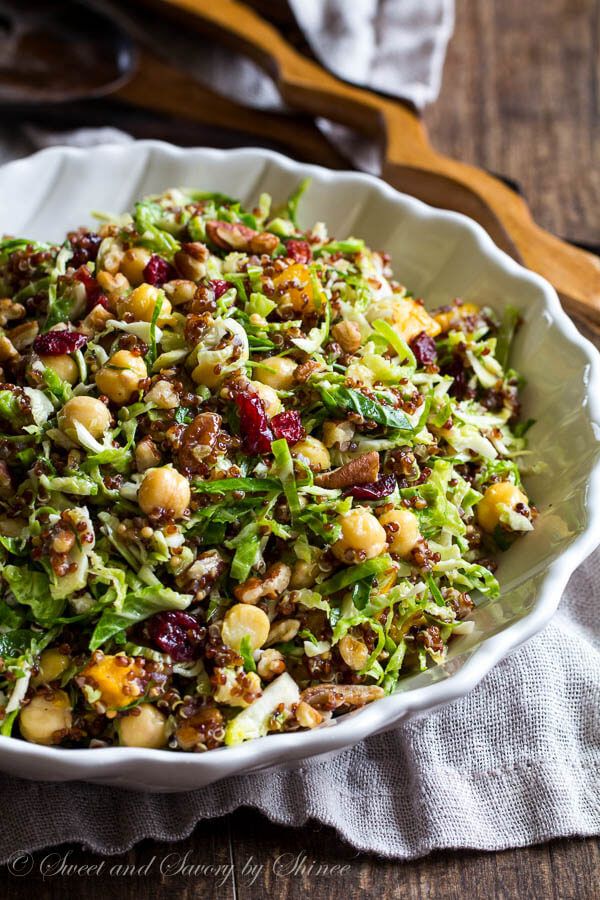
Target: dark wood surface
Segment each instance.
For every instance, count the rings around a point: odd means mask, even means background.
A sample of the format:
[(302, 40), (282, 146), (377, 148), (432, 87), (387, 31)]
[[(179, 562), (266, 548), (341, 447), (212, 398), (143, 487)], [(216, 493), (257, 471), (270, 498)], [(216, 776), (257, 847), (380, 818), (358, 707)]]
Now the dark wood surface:
[[(241, 810), (226, 817), (200, 824), (190, 838), (175, 845), (146, 841), (124, 856), (107, 859), (99, 875), (80, 867), (99, 865), (103, 860), (75, 845), (62, 847), (49, 859), (49, 850), (35, 855), (30, 877), (18, 877), (0, 869), (0, 895), (4, 898), (131, 898), (145, 897), (298, 898), (311, 894), (318, 898), (445, 898), (547, 898), (585, 900), (600, 896), (600, 840), (561, 840), (538, 846), (488, 854), (466, 850), (437, 852), (424, 859), (405, 863), (355, 853), (329, 829), (310, 824), (298, 830), (274, 826), (254, 811)], [(563, 236), (585, 243), (600, 243), (600, 55), (600, 0), (458, 0), (456, 32), (449, 52), (441, 98), (425, 115), (434, 143), (444, 151), (519, 181), (540, 224)], [(289, 29), (289, 14), (267, 0), (252, 0), (256, 8), (275, 17)], [(52, 874), (60, 857), (64, 860), (62, 875)]]

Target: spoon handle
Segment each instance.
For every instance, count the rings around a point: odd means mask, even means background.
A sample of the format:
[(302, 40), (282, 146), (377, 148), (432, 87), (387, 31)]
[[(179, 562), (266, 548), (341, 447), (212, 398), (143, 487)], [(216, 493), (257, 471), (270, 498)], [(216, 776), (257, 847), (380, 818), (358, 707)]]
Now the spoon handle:
[(592, 254), (566, 243), (535, 224), (525, 201), (498, 179), (481, 170), (438, 153), (430, 144), (424, 125), (415, 112), (402, 103), (341, 81), (291, 47), (278, 31), (247, 6), (236, 0), (155, 0), (151, 5), (179, 17), (183, 14), (188, 27), (193, 25), (254, 59), (275, 81), (285, 102), (291, 107), (347, 125), (366, 135), (380, 139), (384, 148), (383, 176), (390, 184), (431, 204), (465, 213), (481, 223), (500, 247), (551, 282), (558, 292), (567, 311), (580, 318), (600, 322), (600, 259)]

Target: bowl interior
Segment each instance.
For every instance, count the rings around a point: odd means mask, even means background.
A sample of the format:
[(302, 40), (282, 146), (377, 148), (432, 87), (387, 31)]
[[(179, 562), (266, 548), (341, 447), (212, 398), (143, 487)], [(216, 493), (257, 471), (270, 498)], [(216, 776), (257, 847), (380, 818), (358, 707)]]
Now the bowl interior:
[[(323, 220), (333, 236), (362, 236), (370, 246), (390, 252), (396, 276), (431, 307), (450, 302), (456, 297), (492, 306), (500, 312), (508, 303), (520, 309), (524, 322), (514, 346), (511, 364), (524, 376), (523, 417), (537, 420), (529, 433), (531, 459), (537, 472), (527, 479), (527, 489), (540, 511), (536, 530), (502, 557), (498, 574), (502, 587), (501, 601), (480, 606), (474, 614), (476, 626), (472, 634), (454, 642), (447, 664), (403, 680), (399, 689), (402, 696), (457, 674), (484, 642), (528, 616), (542, 601), (549, 569), (587, 529), (587, 552), (593, 548), (589, 533), (591, 481), (600, 450), (600, 414), (592, 383), (599, 384), (595, 351), (579, 335), (561, 311), (551, 288), (500, 253), (477, 226), (457, 214), (440, 212), (397, 193), (366, 176), (303, 166), (264, 151), (178, 150), (148, 141), (124, 147), (105, 146), (88, 151), (49, 151), (0, 170), (0, 232), (59, 241), (68, 229), (94, 222), (91, 211), (124, 212), (138, 198), (176, 185), (223, 191), (252, 204), (263, 190), (272, 194), (276, 203), (285, 198), (308, 170), (313, 180), (300, 205), (300, 221), (304, 227)], [(532, 632), (514, 630), (515, 637), (494, 654), (496, 659)], [(539, 616), (539, 628), (560, 599), (545, 597), (545, 616)], [(559, 596), (569, 571), (563, 571), (556, 584)], [(481, 675), (490, 667), (481, 656)], [(386, 726), (381, 716), (371, 730)], [(398, 706), (394, 721), (407, 712)]]

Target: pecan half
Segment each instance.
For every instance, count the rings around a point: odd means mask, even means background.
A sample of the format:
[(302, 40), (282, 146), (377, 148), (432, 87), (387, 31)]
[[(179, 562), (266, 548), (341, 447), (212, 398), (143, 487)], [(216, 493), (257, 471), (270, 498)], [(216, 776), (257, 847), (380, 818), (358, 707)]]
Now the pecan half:
[(222, 249), (244, 251), (260, 254), (264, 253), (272, 254), (279, 244), (279, 238), (275, 235), (268, 232), (258, 232), (240, 223), (234, 223), (218, 221), (207, 221), (206, 226), (206, 232), (211, 242)]
[(301, 699), (311, 706), (320, 709), (332, 710), (343, 706), (360, 707), (384, 696), (384, 691), (381, 687), (374, 685), (343, 685), (323, 684), (306, 688), (301, 695)]
[(327, 488), (342, 488), (359, 484), (367, 484), (377, 480), (379, 473), (379, 454), (375, 450), (353, 459), (335, 470), (316, 476), (315, 481), (319, 486)]

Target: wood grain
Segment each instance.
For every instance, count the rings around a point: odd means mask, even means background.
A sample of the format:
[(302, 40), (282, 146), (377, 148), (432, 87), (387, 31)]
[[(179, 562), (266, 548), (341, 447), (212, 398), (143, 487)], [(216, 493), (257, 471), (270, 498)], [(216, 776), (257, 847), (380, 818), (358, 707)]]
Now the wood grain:
[[(461, 0), (457, 4), (457, 26), (446, 64), (444, 87), (439, 102), (425, 114), (434, 143), (445, 152), (519, 180), (536, 217), (546, 228), (576, 240), (600, 243), (600, 68), (598, 48), (600, 33), (600, 0)], [(127, 854), (107, 860), (109, 865), (150, 866), (147, 875), (122, 874), (103, 877), (69, 875), (42, 878), (38, 867), (51, 850), (36, 854), (32, 877), (20, 879), (0, 870), (0, 896), (9, 900), (33, 897), (136, 900), (143, 898), (261, 898), (265, 896), (294, 900), (312, 895), (319, 900), (370, 900), (375, 897), (385, 900), (463, 900), (467, 898), (594, 900), (600, 895), (600, 840), (569, 839), (495, 854), (462, 850), (437, 852), (408, 864), (355, 853), (330, 830), (310, 824), (298, 830), (275, 826), (253, 811), (240, 810), (230, 816), (200, 824), (190, 838), (174, 845), (146, 840)], [(270, 14), (302, 46), (287, 5), (266, 0), (250, 0), (263, 15)], [(187, 858), (188, 865), (216, 867), (178, 875), (159, 872), (159, 861), (171, 854), (171, 872)], [(75, 864), (98, 863), (101, 859), (75, 845), (59, 849)], [(297, 863), (293, 875), (276, 874), (299, 855), (305, 864)], [(315, 874), (309, 865), (339, 867), (335, 874)]]
[[(283, 98), (292, 108), (339, 122), (373, 138), (383, 138), (383, 177), (393, 186), (429, 203), (466, 214), (482, 224), (498, 245), (535, 272), (543, 276), (556, 288), (567, 311), (600, 325), (600, 261), (596, 256), (562, 241), (535, 223), (525, 202), (502, 182), (484, 170), (436, 151), (429, 141), (421, 119), (405, 106), (359, 87), (341, 81), (299, 53), (285, 41), (281, 33), (238, 0), (221, 0), (216, 6), (212, 0), (150, 0), (155, 7), (157, 2), (185, 28), (195, 28), (234, 49), (248, 55), (272, 75)], [(171, 95), (165, 80), (164, 99), (168, 102)]]

